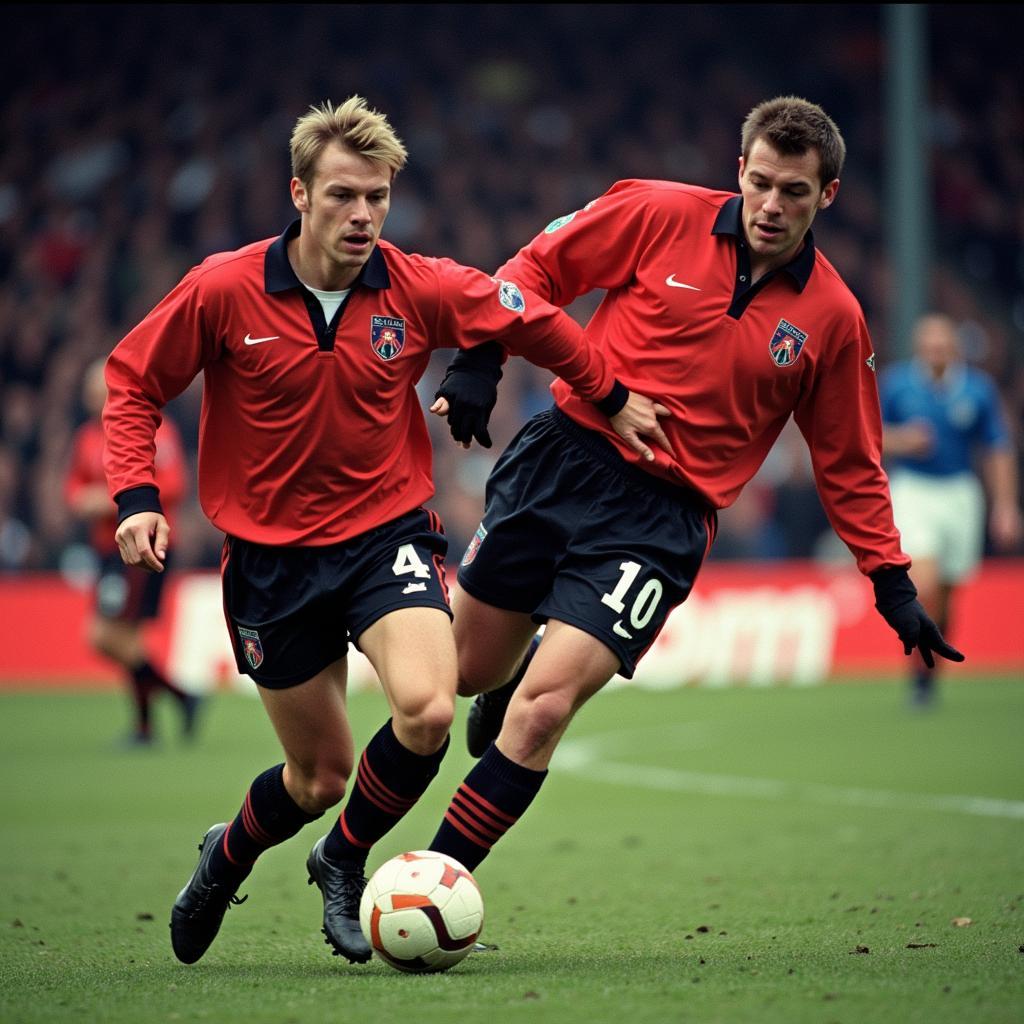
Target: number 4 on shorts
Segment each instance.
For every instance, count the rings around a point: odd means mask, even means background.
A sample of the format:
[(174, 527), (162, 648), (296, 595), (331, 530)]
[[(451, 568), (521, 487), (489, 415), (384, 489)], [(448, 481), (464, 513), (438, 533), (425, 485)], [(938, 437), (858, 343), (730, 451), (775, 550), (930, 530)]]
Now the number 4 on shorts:
[(421, 560), (412, 544), (404, 544), (398, 548), (392, 570), (397, 577), (411, 573), (418, 578), (429, 578), (431, 574), (430, 568)]

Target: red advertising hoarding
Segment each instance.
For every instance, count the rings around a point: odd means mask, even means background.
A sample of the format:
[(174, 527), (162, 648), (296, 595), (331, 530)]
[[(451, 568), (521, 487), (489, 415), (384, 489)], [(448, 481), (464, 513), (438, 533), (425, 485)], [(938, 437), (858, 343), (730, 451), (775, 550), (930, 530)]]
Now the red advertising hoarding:
[[(906, 668), (901, 646), (873, 607), (870, 583), (850, 568), (837, 569), (806, 562), (712, 563), (704, 567), (692, 597), (673, 614), (636, 673), (633, 685), (662, 688), (685, 685), (721, 686), (811, 685), (846, 676), (891, 676)], [(92, 597), (54, 574), (0, 579), (0, 688), (31, 686), (63, 687), (117, 685), (118, 676), (105, 661), (89, 652), (84, 634)], [(219, 577), (211, 573), (177, 574), (165, 594), (165, 616), (148, 634), (154, 658), (185, 685), (198, 691), (248, 685), (237, 676), (222, 614)], [(990, 561), (974, 579), (959, 589), (951, 640), (969, 656), (964, 666), (948, 666), (949, 673), (1024, 673), (1024, 560)], [(372, 685), (372, 673), (361, 657), (352, 656), (352, 683)]]

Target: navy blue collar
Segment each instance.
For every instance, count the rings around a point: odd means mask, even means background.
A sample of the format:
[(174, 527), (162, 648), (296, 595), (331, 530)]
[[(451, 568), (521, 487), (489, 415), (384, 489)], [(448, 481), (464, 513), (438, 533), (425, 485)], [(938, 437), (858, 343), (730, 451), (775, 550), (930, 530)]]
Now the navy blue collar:
[[(805, 244), (803, 248), (792, 261), (779, 269), (787, 273), (793, 280), (800, 292), (804, 291), (815, 265), (815, 246), (812, 232), (809, 229), (805, 236)], [(741, 216), (742, 206), (742, 196), (735, 196), (726, 201), (716, 218), (712, 231), (712, 235), (731, 235), (740, 241), (746, 242)]]
[[(305, 287), (296, 275), (288, 257), (287, 247), (290, 240), (298, 236), (301, 225), (301, 219), (295, 219), (269, 247), (265, 256), (265, 293), (272, 294), (292, 289)], [(375, 246), (351, 288), (363, 286), (378, 289), (386, 289), (390, 287), (390, 278), (384, 256), (379, 247)]]

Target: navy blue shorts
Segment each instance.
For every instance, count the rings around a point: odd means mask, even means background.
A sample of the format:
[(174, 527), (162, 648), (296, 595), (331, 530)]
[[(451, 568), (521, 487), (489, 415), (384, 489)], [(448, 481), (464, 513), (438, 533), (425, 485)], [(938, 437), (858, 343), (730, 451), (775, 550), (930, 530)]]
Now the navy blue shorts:
[(99, 573), (94, 590), (95, 611), (102, 618), (128, 623), (135, 623), (155, 618), (158, 613), (169, 561), (165, 562), (164, 573), (151, 572), (139, 567), (124, 565), (119, 552), (102, 556)]
[(438, 515), (421, 508), (342, 543), (318, 547), (269, 546), (227, 537), (222, 556), (222, 577), (225, 613), (238, 669), (264, 687), (280, 689), (303, 683), (346, 654), (350, 638), (354, 643), (369, 626), (388, 613), (405, 607), (436, 607), (451, 615), (445, 578), (446, 538)]
[(626, 463), (606, 440), (553, 408), (532, 418), (501, 455), (487, 482), (484, 518), (460, 565), (459, 584), (468, 594), (492, 606), (530, 614), (539, 625), (553, 618), (576, 627), (598, 638), (619, 657), (622, 676), (631, 677), (640, 658), (652, 644), (672, 609), (686, 599), (716, 533), (717, 515), (698, 495)]

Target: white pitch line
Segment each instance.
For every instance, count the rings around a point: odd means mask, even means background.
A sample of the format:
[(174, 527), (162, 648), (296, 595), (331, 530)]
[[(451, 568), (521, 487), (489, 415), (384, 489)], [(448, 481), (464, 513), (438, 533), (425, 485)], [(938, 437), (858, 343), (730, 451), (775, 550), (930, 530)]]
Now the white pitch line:
[(921, 811), (935, 811), (985, 817), (1024, 820), (1024, 802), (978, 796), (932, 795), (792, 782), (781, 780), (704, 773), (609, 761), (600, 755), (598, 738), (565, 741), (556, 752), (554, 767), (595, 781), (657, 790), (771, 800), (789, 799), (819, 804), (869, 807)]

